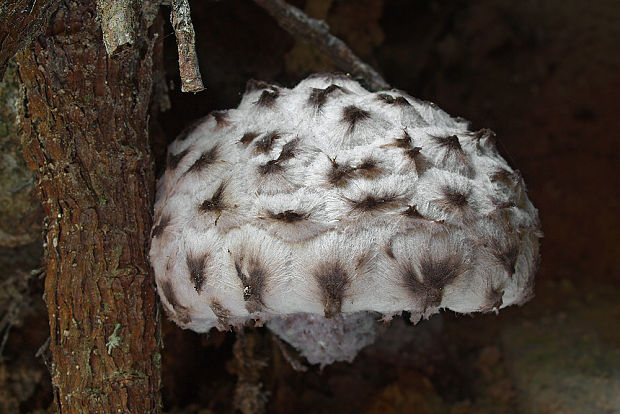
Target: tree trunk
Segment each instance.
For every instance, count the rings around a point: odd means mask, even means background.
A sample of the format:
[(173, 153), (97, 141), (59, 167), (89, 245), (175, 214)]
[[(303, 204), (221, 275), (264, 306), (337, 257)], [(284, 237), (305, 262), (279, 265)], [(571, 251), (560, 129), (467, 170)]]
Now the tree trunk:
[[(95, 1), (60, 1), (46, 33), (38, 38), (19, 55), (20, 75), (25, 87), (23, 123), (25, 160), (35, 173), (45, 214), (46, 269), (45, 298), (50, 320), (51, 373), (58, 411), (64, 413), (156, 413), (160, 411), (160, 352), (156, 295), (147, 256), (154, 186), (148, 127), (150, 102), (153, 86), (153, 50), (162, 37), (148, 35), (146, 22), (141, 18), (134, 43), (122, 47), (112, 58), (106, 54)], [(134, 2), (138, 15), (141, 2)]]

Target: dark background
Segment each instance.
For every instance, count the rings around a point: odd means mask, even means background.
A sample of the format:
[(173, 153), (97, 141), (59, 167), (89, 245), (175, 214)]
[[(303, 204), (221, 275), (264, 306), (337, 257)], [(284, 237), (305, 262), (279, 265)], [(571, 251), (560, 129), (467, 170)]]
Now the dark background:
[[(381, 341), (363, 351), (353, 364), (337, 363), (322, 370), (312, 367), (304, 374), (290, 368), (267, 332), (255, 332), (258, 355), (269, 364), (261, 372), (262, 391), (269, 398), (268, 413), (337, 413), (620, 413), (620, 271), (620, 207), (617, 148), (620, 136), (620, 5), (619, 1), (543, 0), (508, 1), (309, 0), (292, 2), (314, 17), (326, 19), (333, 33), (345, 41), (361, 58), (375, 67), (391, 85), (420, 98), (432, 101), (452, 115), (470, 119), (473, 129), (487, 127), (497, 132), (499, 152), (524, 175), (531, 201), (539, 210), (544, 232), (541, 266), (537, 274), (536, 298), (522, 307), (503, 310), (501, 314), (463, 316), (445, 312), (413, 327), (400, 318), (387, 328)], [(171, 108), (160, 116), (160, 141), (171, 142), (183, 127), (214, 109), (236, 107), (249, 78), (273, 81), (291, 87), (311, 72), (337, 70), (326, 57), (290, 37), (261, 9), (249, 0), (192, 1), (191, 5), (201, 70), (207, 90), (196, 95), (180, 93), (175, 40), (170, 25), (166, 26), (165, 61)], [(165, 410), (181, 413), (231, 413), (235, 380), (231, 365), (233, 333), (196, 334), (182, 330), (164, 321), (163, 388)], [(0, 364), (0, 401), (18, 400), (22, 413), (49, 406), (51, 398), (48, 374), (41, 360), (32, 356), (48, 335), (44, 309), (38, 295), (9, 337), (3, 357), (11, 363)], [(41, 250), (34, 244), (19, 254), (36, 259), (13, 262), (14, 267), (34, 265)], [(153, 148), (160, 172), (166, 147), (159, 143)]]

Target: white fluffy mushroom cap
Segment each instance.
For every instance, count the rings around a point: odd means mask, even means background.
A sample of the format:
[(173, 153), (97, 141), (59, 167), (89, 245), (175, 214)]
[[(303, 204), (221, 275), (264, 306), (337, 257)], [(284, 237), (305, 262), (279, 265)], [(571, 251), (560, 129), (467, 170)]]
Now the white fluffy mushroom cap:
[(512, 169), (496, 150), (492, 131), (469, 132), (467, 121), (453, 118), (430, 102), (422, 102), (398, 90), (370, 93), (347, 76), (321, 74), (310, 77), (290, 89), (251, 80), (238, 108), (214, 112), (184, 132), (169, 147), (167, 170), (158, 183), (150, 257), (162, 303), (171, 319), (183, 327), (203, 332), (215, 327), (223, 330), (251, 319), (260, 321), (300, 313), (330, 316), (371, 310), (388, 316), (408, 310), (416, 320), (445, 308), (464, 313), (495, 310), (530, 299), (539, 253), (540, 228), (537, 211), (528, 199), (520, 171)]

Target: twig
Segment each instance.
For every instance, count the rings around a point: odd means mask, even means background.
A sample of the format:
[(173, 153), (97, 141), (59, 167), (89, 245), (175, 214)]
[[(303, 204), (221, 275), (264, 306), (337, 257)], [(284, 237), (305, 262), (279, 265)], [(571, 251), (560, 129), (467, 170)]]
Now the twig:
[(198, 92), (204, 90), (203, 82), (201, 78), (195, 46), (195, 33), (191, 19), (190, 8), (188, 0), (172, 0), (171, 5), (171, 21), (176, 35), (179, 59), (179, 66), (181, 81), (181, 88), (183, 92)]
[(136, 40), (136, 29), (138, 25), (136, 14), (136, 3), (132, 0), (97, 0), (97, 11), (101, 24), (103, 39), (107, 54), (111, 57), (122, 45), (133, 45)]
[(299, 9), (286, 3), (282, 0), (254, 0), (257, 4), (265, 9), (271, 16), (275, 18), (281, 27), (300, 40), (310, 43), (332, 59), (337, 66), (357, 77), (362, 78), (372, 90), (390, 89), (390, 85), (382, 78), (380, 74), (354, 54), (352, 50), (341, 40), (329, 33), (329, 27), (324, 21), (311, 18)]

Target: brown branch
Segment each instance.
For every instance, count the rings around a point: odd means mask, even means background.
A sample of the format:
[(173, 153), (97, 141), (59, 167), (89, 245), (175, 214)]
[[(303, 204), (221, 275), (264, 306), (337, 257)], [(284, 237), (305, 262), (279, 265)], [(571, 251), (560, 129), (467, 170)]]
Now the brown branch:
[(198, 92), (204, 90), (203, 82), (201, 78), (195, 46), (195, 34), (191, 18), (190, 8), (188, 0), (172, 0), (171, 5), (171, 21), (176, 35), (179, 59), (179, 68), (181, 80), (181, 88), (183, 92)]
[(337, 66), (356, 77), (363, 79), (372, 90), (390, 89), (390, 85), (382, 78), (380, 74), (354, 54), (352, 50), (341, 40), (329, 33), (329, 27), (324, 21), (311, 18), (299, 9), (286, 3), (282, 0), (254, 0), (257, 4), (265, 9), (271, 16), (275, 18), (280, 26), (298, 39), (312, 44), (332, 59)]

